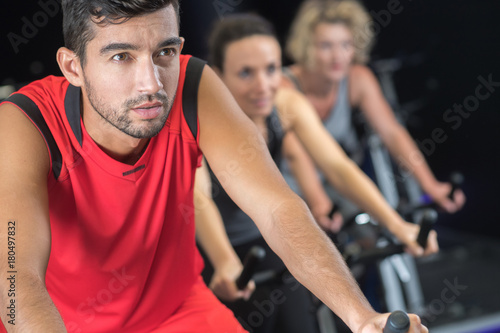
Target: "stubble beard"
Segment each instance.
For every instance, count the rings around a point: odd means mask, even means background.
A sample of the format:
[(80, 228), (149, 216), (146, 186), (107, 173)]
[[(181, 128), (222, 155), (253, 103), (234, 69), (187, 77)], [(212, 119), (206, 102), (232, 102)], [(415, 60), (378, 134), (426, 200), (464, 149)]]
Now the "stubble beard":
[[(118, 109), (106, 105), (98, 95), (88, 80), (84, 76), (84, 82), (90, 104), (97, 113), (108, 123), (122, 132), (132, 137), (139, 139), (151, 138), (157, 135), (163, 128), (170, 113), (173, 104), (173, 100), (169, 99), (165, 93), (159, 92), (152, 95), (142, 95), (136, 98), (130, 99), (124, 102), (122, 107)], [(145, 103), (157, 101), (162, 102), (164, 111), (158, 117), (151, 119), (141, 119), (139, 124), (134, 124), (131, 115), (133, 108)]]

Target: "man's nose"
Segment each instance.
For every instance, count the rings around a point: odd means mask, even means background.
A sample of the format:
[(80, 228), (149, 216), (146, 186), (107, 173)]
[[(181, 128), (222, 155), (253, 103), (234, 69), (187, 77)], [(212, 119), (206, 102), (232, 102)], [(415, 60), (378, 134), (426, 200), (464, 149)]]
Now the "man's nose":
[(139, 64), (137, 71), (137, 87), (139, 92), (145, 94), (152, 95), (156, 93), (162, 89), (163, 85), (160, 79), (159, 71), (157, 66), (152, 59), (146, 59)]

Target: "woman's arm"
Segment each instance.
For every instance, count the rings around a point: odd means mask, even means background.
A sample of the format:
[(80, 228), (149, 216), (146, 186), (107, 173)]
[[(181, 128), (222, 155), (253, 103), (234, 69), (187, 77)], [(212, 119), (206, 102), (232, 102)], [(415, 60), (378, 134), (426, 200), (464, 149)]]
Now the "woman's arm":
[(334, 204), (325, 191), (318, 174), (316, 167), (309, 155), (296, 136), (292, 131), (288, 131), (283, 140), (283, 154), (293, 175), (297, 182), (304, 198), (319, 225), (325, 230), (330, 231), (335, 233), (339, 231), (343, 223), (342, 217), (339, 212), (335, 213), (333, 217), (329, 216)]
[[(334, 187), (385, 226), (399, 239), (404, 243), (413, 254), (418, 255), (423, 254), (423, 249), (415, 242), (418, 232), (418, 226), (405, 222), (389, 205), (373, 183), (359, 168), (356, 164), (349, 159), (342, 149), (324, 127), (312, 106), (305, 96), (294, 90), (283, 88), (277, 93), (276, 104), (279, 111), (283, 116), (286, 122), (296, 133), (314, 160)], [(436, 235), (433, 231), (431, 235), (430, 246), (425, 250), (429, 253), (438, 251)]]
[(242, 270), (242, 264), (229, 241), (224, 226), (223, 221), (218, 209), (211, 196), (211, 179), (205, 161), (203, 161), (203, 164), (196, 172), (194, 195), (196, 230), (196, 236), (199, 243), (207, 255), (214, 269), (214, 273), (209, 286), (218, 297), (226, 301), (233, 301), (240, 298), (248, 299), (255, 287), (253, 281), (243, 290), (238, 290), (235, 282)]
[(424, 157), (406, 129), (397, 121), (391, 108), (384, 97), (377, 81), (372, 72), (366, 66), (354, 66), (351, 71), (350, 78), (350, 85), (353, 92), (354, 103), (359, 105), (368, 122), (381, 138), (391, 154), (394, 160), (407, 170), (411, 172), (419, 183), (423, 190), (430, 195), (432, 199), (448, 212), (454, 212), (460, 209), (463, 205), (465, 201), (465, 196), (461, 190), (457, 190), (454, 194), (454, 200), (451, 200), (447, 197), (451, 190), (451, 184), (440, 182), (436, 179), (429, 167)]

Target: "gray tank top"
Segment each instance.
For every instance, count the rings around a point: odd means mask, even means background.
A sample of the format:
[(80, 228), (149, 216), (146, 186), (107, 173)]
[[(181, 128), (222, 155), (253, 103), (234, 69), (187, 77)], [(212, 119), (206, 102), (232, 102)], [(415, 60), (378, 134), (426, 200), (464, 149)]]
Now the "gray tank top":
[[(346, 153), (353, 161), (359, 165), (363, 159), (363, 146), (360, 141), (353, 121), (353, 114), (349, 100), (348, 79), (347, 77), (340, 82), (337, 99), (328, 116), (323, 122), (324, 126), (335, 139), (339, 143)], [(299, 187), (291, 173), (287, 163), (283, 163), (283, 174), (288, 184), (296, 193), (301, 194)], [(299, 91), (304, 92), (296, 76), (292, 73), (290, 69), (285, 67), (282, 73), (291, 80)], [(321, 174), (321, 179), (325, 182), (324, 178)]]

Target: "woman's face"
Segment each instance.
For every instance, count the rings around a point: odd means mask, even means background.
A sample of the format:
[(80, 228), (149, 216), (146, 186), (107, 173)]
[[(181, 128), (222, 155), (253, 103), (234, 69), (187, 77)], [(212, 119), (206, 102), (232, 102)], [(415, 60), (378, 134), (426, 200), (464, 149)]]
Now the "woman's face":
[(250, 118), (262, 117), (266, 117), (271, 113), (273, 106), (273, 101), (281, 79), (281, 51), (280, 46), (276, 39), (272, 37), (263, 35), (254, 35), (231, 43), (227, 46), (221, 78), (235, 98), (239, 105)]
[(319, 23), (315, 29), (313, 37), (313, 51), (312, 53), (314, 66), (314, 70), (322, 75), (327, 79), (333, 81), (338, 82), (347, 76), (349, 68), (352, 62), (354, 55), (353, 35), (346, 25), (339, 23)]

